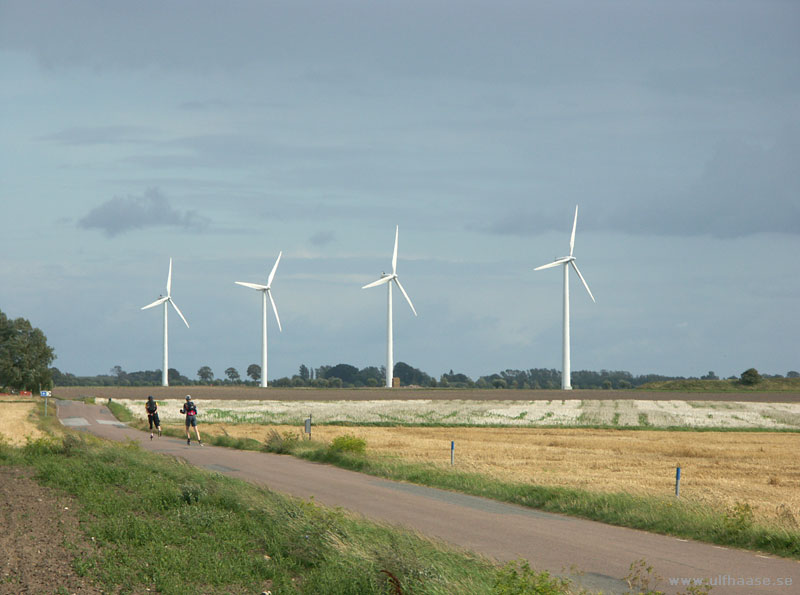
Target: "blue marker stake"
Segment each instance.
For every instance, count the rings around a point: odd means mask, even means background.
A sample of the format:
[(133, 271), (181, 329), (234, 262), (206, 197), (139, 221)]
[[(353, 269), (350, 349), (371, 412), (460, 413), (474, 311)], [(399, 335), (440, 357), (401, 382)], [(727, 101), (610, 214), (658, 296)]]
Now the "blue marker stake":
[(676, 469), (676, 474), (675, 495), (677, 497), (679, 497), (680, 488), (681, 468), (679, 465)]
[(455, 465), (454, 464), (454, 441), (451, 441), (451, 466)]

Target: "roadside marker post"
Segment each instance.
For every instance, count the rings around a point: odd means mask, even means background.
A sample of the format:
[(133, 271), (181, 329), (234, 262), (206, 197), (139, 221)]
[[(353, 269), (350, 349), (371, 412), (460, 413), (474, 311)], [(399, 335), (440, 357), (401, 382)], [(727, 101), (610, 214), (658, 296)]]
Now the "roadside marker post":
[(680, 487), (681, 471), (681, 467), (677, 465), (676, 472), (675, 490), (675, 494), (676, 498), (678, 498), (680, 494)]
[(52, 395), (51, 391), (40, 391), (40, 396), (45, 398), (45, 407), (44, 416), (47, 417), (48, 403), (48, 398)]
[(455, 465), (454, 464), (454, 441), (451, 441), (451, 466)]
[(310, 413), (309, 416), (305, 421), (305, 432), (308, 436), (308, 439), (311, 440), (311, 430), (312, 416)]

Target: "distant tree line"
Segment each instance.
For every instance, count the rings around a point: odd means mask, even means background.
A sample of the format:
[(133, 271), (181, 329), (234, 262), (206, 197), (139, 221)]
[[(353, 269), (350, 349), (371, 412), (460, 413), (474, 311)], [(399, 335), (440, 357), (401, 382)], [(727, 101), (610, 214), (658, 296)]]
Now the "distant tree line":
[[(91, 376), (77, 376), (50, 366), (55, 358), (54, 350), (48, 346), (44, 333), (24, 318), (10, 319), (0, 310), (0, 392), (24, 390), (34, 391), (50, 389), (54, 386), (157, 386), (161, 384), (161, 370), (126, 372), (117, 364), (106, 374)], [(535, 368), (524, 370), (510, 369), (473, 379), (465, 374), (451, 370), (436, 378), (404, 362), (398, 362), (394, 367), (393, 374), (403, 386), (497, 389), (558, 389), (561, 385), (561, 372), (555, 369)], [(270, 384), (277, 387), (304, 387), (327, 388), (384, 386), (385, 367), (369, 366), (361, 369), (345, 363), (315, 367), (300, 365), (297, 374), (272, 380)], [(625, 371), (602, 370), (598, 372), (580, 370), (572, 373), (572, 386), (577, 389), (632, 389), (648, 383), (698, 379), (650, 374), (635, 376)], [(194, 381), (173, 368), (168, 369), (169, 384), (174, 386), (205, 385), (256, 385), (261, 378), (261, 367), (257, 364), (249, 364), (244, 380), (235, 366), (225, 369), (223, 378), (217, 378), (209, 366), (199, 368)], [(727, 380), (737, 380), (743, 385), (756, 385), (769, 378), (784, 378), (780, 375), (762, 375), (754, 368), (749, 368), (738, 377), (732, 376)], [(698, 380), (720, 380), (712, 370)], [(789, 371), (785, 378), (800, 378), (798, 371)]]
[[(555, 369), (535, 368), (524, 370), (510, 369), (473, 379), (465, 374), (450, 370), (436, 378), (404, 362), (398, 362), (394, 368), (394, 376), (399, 379), (401, 386), (453, 388), (504, 389), (559, 389), (561, 385), (561, 372)], [(385, 367), (370, 366), (363, 368), (344, 363), (314, 367), (300, 365), (296, 375), (271, 380), (270, 385), (276, 387), (347, 388), (382, 387), (385, 381)], [(576, 389), (591, 389), (620, 390), (636, 388), (648, 383), (697, 379), (684, 377), (649, 374), (635, 376), (629, 372), (605, 370), (595, 371), (580, 370), (572, 372), (572, 386)], [(108, 375), (76, 376), (53, 368), (49, 370), (54, 384), (61, 386), (158, 386), (161, 382), (161, 370), (126, 372), (119, 366), (114, 366)], [(203, 366), (196, 372), (196, 379), (190, 379), (170, 367), (168, 375), (170, 385), (257, 386), (261, 376), (261, 366), (252, 363), (246, 370), (246, 377), (242, 378), (236, 367), (228, 367), (224, 372), (224, 377), (216, 377), (209, 366)], [(748, 385), (756, 384), (764, 378), (781, 378), (782, 376), (761, 375), (752, 367), (739, 377), (729, 377)], [(700, 380), (719, 380), (718, 376), (711, 370)], [(800, 378), (800, 372), (789, 371), (786, 378)]]

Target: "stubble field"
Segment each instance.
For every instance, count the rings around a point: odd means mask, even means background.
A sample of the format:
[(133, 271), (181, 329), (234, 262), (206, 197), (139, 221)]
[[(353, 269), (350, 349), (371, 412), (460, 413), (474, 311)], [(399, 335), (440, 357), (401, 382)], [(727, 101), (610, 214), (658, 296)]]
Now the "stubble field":
[(16, 396), (10, 396), (1, 395), (0, 400), (0, 439), (14, 446), (24, 445), (28, 439), (35, 440), (43, 435), (32, 420), (32, 415), (37, 404), (33, 398), (23, 398)]

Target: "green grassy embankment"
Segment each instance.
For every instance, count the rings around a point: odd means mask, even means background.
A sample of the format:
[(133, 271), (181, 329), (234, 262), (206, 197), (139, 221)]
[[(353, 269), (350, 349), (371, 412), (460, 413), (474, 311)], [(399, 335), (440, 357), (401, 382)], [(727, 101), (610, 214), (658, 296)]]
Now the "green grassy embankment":
[(86, 435), (68, 432), (61, 438), (47, 437), (17, 448), (0, 443), (0, 464), (34, 468), (37, 481), (71, 495), (79, 504), (79, 514), (88, 552), (82, 548), (71, 563), (75, 571), (109, 592), (212, 593), (306, 593), (356, 594), (411, 593), (429, 594), (470, 593), (569, 593), (568, 583), (516, 564), (500, 568), (481, 558), (464, 554), (406, 532), (360, 520), (340, 510), (332, 510), (280, 495), (221, 475), (200, 470), (172, 458), (146, 453), (133, 443), (122, 445), (102, 441)]
[(706, 380), (695, 379), (675, 380), (648, 383), (637, 387), (636, 390), (651, 391), (686, 392), (695, 393), (699, 392), (716, 393), (789, 392), (800, 392), (800, 378), (764, 378), (755, 384), (749, 385), (744, 384), (738, 379)]

